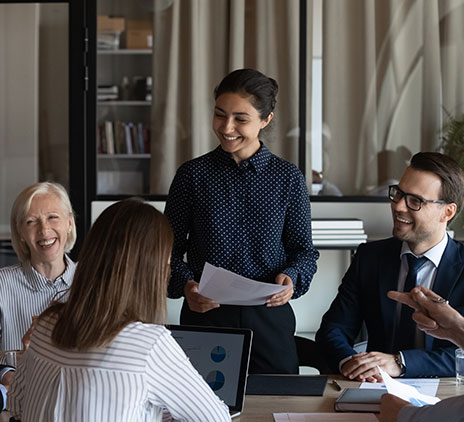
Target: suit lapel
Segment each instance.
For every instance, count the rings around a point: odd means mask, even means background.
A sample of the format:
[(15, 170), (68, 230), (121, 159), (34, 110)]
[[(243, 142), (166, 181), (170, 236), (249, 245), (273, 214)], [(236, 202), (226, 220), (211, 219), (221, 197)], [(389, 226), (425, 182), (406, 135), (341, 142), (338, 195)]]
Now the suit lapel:
[(383, 317), (384, 329), (385, 334), (387, 337), (385, 344), (389, 349), (387, 352), (392, 352), (394, 345), (394, 332), (396, 317), (396, 311), (397, 303), (387, 297), (387, 292), (391, 290), (397, 290), (398, 284), (398, 278), (400, 267), (400, 260), (401, 242), (395, 239), (386, 246), (389, 248), (385, 250), (384, 253), (379, 261), (379, 268), (378, 270), (380, 274), (379, 279), (379, 300), (381, 307), (381, 314)]
[[(459, 250), (454, 240), (450, 239), (449, 240), (439, 264), (432, 290), (445, 299), (449, 300), (451, 291), (452, 291), (457, 281), (460, 279), (463, 268), (462, 258), (459, 252)], [(425, 335), (425, 344), (427, 349), (432, 348), (433, 336)]]
[(449, 299), (449, 296), (454, 286), (460, 277), (463, 270), (462, 258), (461, 257), (457, 246), (454, 240), (449, 239), (438, 268), (432, 290), (445, 299)]

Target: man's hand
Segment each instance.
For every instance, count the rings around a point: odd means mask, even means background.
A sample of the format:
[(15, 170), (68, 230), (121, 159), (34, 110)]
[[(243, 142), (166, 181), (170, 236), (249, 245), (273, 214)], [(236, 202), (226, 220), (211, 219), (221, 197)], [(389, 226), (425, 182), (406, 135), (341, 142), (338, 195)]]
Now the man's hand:
[(193, 280), (188, 280), (184, 288), (184, 295), (188, 303), (190, 310), (195, 312), (204, 313), (212, 309), (220, 307), (220, 305), (209, 298), (203, 296), (198, 293), (198, 283)]
[(396, 422), (399, 411), (405, 406), (411, 405), (412, 404), (394, 395), (390, 394), (384, 394), (381, 399), (379, 419), (380, 422)]
[(356, 380), (363, 382), (383, 382), (382, 378), (378, 371), (377, 366), (381, 367), (385, 371), (392, 377), (398, 377), (401, 373), (401, 369), (395, 361), (394, 355), (377, 352), (364, 352), (351, 356), (353, 357), (344, 363), (341, 369), (342, 374), (349, 379)]
[(266, 303), (266, 307), (282, 306), (290, 300), (293, 295), (294, 291), (293, 282), (291, 278), (285, 274), (281, 273), (276, 276), (275, 280), (275, 284), (281, 285), (288, 286), (288, 288), (281, 292), (275, 294), (267, 298)]
[(401, 293), (393, 291), (388, 292), (388, 297), (413, 308), (417, 311), (413, 315), (413, 319), (416, 321), (418, 328), (435, 337), (452, 341), (462, 347), (464, 347), (464, 319), (459, 312), (455, 310), (445, 302), (435, 293), (429, 289), (419, 286), (412, 289), (410, 293)]

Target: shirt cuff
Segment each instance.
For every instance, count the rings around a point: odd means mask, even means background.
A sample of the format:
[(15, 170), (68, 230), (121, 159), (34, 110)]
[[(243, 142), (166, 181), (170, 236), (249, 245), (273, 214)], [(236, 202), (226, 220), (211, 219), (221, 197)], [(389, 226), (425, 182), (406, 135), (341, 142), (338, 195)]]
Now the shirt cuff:
[(404, 377), (405, 375), (406, 368), (406, 364), (404, 356), (402, 352), (400, 350), (398, 353), (402, 362), (402, 363), (404, 367), (404, 373), (400, 375), (400, 377)]
[(341, 369), (344, 364), (349, 360), (352, 359), (352, 356), (349, 356), (343, 359), (339, 362), (339, 370), (341, 374)]
[(16, 369), (12, 367), (7, 367), (9, 366), (6, 367), (1, 370), (0, 371), (0, 383), (6, 373), (12, 371), (13, 371)]
[(2, 396), (3, 402), (3, 407), (0, 411), (4, 410), (6, 406), (7, 392), (7, 391), (4, 385), (0, 384), (0, 392)]
[(298, 278), (298, 272), (296, 269), (292, 268), (288, 268), (284, 270), (283, 269), (282, 273), (285, 274), (291, 278), (294, 285), (295, 285), (296, 281)]

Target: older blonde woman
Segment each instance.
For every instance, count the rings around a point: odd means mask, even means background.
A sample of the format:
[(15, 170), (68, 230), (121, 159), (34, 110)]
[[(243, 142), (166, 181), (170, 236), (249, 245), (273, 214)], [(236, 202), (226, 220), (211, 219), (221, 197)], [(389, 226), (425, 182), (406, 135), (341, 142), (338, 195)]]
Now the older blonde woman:
[(18, 195), (12, 207), (10, 223), (11, 227), (12, 245), (21, 263), (0, 269), (0, 350), (20, 349), (22, 345), (21, 340), (31, 324), (33, 316), (40, 315), (43, 310), (47, 308), (52, 298), (66, 291), (70, 286), (75, 272), (75, 263), (65, 254), (71, 250), (76, 240), (76, 231), (72, 207), (66, 190), (58, 183), (44, 182), (29, 186)]

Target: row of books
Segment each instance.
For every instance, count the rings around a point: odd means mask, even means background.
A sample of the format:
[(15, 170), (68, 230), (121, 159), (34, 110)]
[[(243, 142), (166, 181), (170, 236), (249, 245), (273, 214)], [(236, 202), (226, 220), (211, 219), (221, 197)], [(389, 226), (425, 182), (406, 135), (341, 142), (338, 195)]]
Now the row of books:
[(367, 235), (364, 230), (363, 221), (359, 219), (312, 219), (312, 233), (313, 243), (316, 247), (319, 246), (356, 246), (367, 241)]
[(106, 121), (97, 127), (97, 146), (99, 154), (150, 154), (150, 130), (148, 126), (141, 123), (137, 123), (116, 121)]

